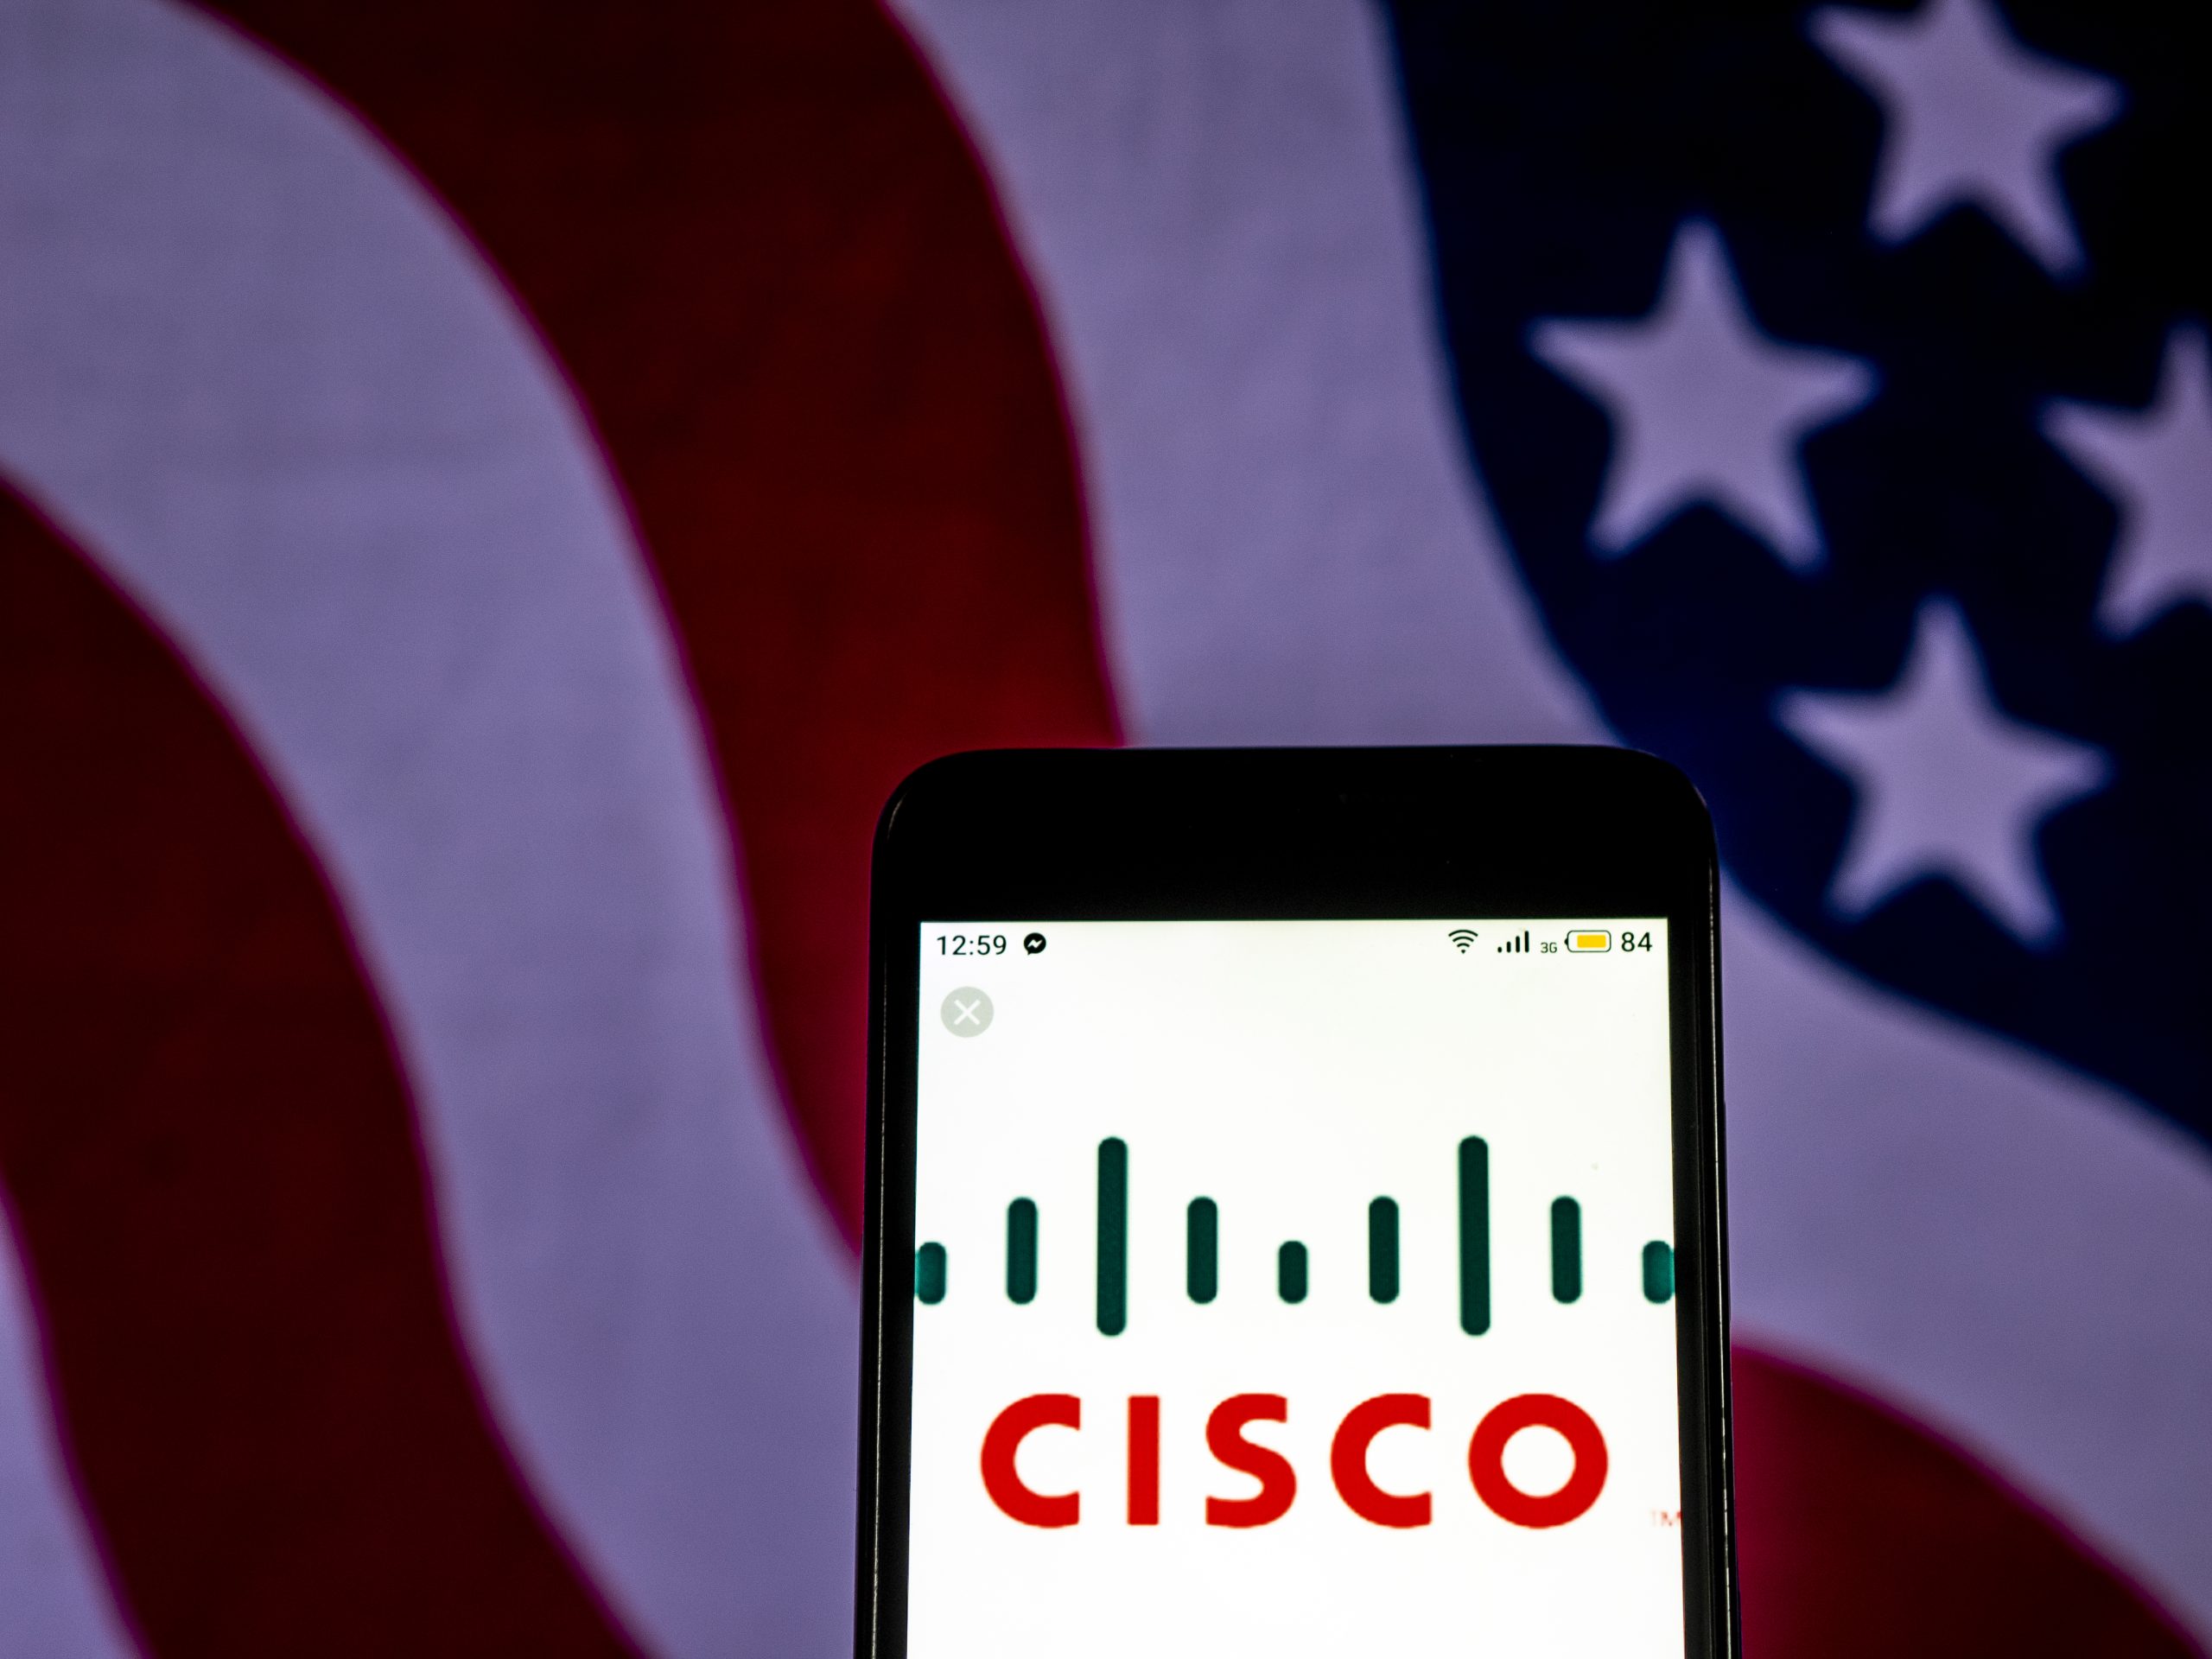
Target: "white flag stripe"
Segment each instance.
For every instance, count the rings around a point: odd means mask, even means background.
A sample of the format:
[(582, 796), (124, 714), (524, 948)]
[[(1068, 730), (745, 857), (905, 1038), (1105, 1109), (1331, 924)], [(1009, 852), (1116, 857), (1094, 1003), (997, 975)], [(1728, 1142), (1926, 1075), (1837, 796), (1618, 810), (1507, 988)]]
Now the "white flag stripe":
[[(728, 849), (696, 722), (664, 622), (599, 457), (553, 366), (463, 238), (373, 138), (292, 73), (197, 14), (148, 0), (30, 0), (0, 15), (0, 464), (164, 625), (248, 734), (340, 891), (422, 1103), (444, 1246), (464, 1329), (501, 1425), (555, 1519), (631, 1624), (666, 1654), (842, 1654), (849, 1630), (855, 1310), (851, 1268), (804, 1173), (763, 1062), (734, 924)], [(0, 1567), (0, 1605), (28, 1594), (13, 1557)]]
[(1873, 991), (1781, 929), (1734, 890), (1726, 894), (1724, 965), (1734, 1289), (1738, 1330), (1880, 1394), (1969, 1446), (2101, 1546), (2200, 1636), (2212, 1635), (2212, 1522), (2201, 1497), (2212, 1476), (2212, 1313), (2202, 1291), (2203, 1264), (2212, 1259), (2212, 1164), (2199, 1144), (2119, 1094), (1929, 1009)]
[[(1426, 252), (1380, 21), (1356, 0), (1251, 0), (1196, 9), (1168, 0), (1090, 0), (1042, 10), (1005, 0), (900, 0), (983, 148), (1041, 293), (1080, 431), (1115, 653), (1135, 734), (1152, 741), (1599, 741), (1607, 735), (1542, 636), (1463, 466), (1421, 265)], [(1971, 1448), (2138, 1574), (2198, 1630), (2212, 1635), (2212, 1521), (2197, 1496), (2212, 1482), (2212, 1304), (2190, 1290), (2212, 1246), (2212, 1160), (2113, 1092), (1872, 989), (1818, 960), (1741, 898), (1732, 899), (1726, 943), (1738, 1325), (1892, 1399)]]
[(54, 1422), (35, 1313), (24, 1281), (15, 1230), (0, 1217), (0, 1655), (40, 1655), (41, 1659), (131, 1659), (138, 1651), (111, 1595), (99, 1550), (80, 1509)]
[(998, 182), (1014, 240), (1036, 282), (1076, 420), (1116, 688), (1128, 728), (1151, 742), (1421, 741), (1576, 736), (1590, 729), (1580, 691), (1550, 679), (1496, 676), (1491, 696), (1471, 696), (1459, 658), (1492, 648), (1537, 651), (1538, 632), (1501, 563), (1468, 561), (1465, 527), (1480, 512), (1450, 425), (1448, 378), (1428, 341), (1421, 247), (1404, 234), (1417, 211), (1386, 98), (1384, 43), (1365, 10), (1349, 3), (1021, 5), (1015, 0), (904, 0), (899, 9), (946, 79)]

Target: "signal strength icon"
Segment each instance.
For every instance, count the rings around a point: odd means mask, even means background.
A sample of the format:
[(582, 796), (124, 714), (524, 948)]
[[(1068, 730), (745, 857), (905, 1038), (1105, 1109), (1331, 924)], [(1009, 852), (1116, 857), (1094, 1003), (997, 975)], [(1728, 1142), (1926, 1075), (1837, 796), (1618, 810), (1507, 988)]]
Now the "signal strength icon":
[(1531, 949), (1529, 931), (1525, 930), (1517, 935), (1511, 937), (1503, 944), (1497, 949), (1502, 953), (1528, 953)]
[(1460, 928), (1450, 931), (1447, 936), (1460, 954), (1465, 955), (1470, 950), (1478, 936), (1474, 930)]

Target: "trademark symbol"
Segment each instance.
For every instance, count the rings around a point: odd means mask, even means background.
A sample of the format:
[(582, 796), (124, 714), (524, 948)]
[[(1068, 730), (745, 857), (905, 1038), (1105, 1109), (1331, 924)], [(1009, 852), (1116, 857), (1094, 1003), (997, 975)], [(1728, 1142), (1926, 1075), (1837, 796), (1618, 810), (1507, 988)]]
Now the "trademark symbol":
[(1652, 1509), (1649, 1512), (1651, 1522), (1655, 1526), (1671, 1528), (1680, 1527), (1681, 1520), (1681, 1510)]

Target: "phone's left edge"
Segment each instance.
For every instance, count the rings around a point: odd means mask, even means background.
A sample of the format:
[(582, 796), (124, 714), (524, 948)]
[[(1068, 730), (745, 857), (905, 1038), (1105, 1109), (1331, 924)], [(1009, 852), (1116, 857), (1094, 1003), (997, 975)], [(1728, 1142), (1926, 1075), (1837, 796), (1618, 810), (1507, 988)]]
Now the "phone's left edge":
[(903, 1649), (904, 1584), (900, 1548), (905, 1529), (905, 1470), (886, 1433), (883, 1406), (899, 1387), (890, 1373), (909, 1370), (912, 1312), (905, 1300), (887, 1294), (893, 1285), (890, 1253), (894, 1247), (891, 1192), (900, 1182), (899, 1160), (891, 1142), (895, 1100), (893, 983), (905, 895), (895, 831), (910, 800), (914, 778), (909, 776), (893, 794), (879, 816), (871, 853), (866, 1152), (861, 1261), (862, 1305), (856, 1494), (854, 1649), (855, 1659), (887, 1659)]
[(900, 782), (879, 816), (871, 860), (867, 1151), (862, 1256), (862, 1326), (856, 1524), (855, 1644), (855, 1659), (904, 1659), (906, 1645), (908, 1491), (913, 1302), (912, 1297), (915, 1067), (920, 891), (913, 842), (925, 839), (929, 798), (946, 779), (970, 769), (987, 757), (955, 755), (928, 762)]

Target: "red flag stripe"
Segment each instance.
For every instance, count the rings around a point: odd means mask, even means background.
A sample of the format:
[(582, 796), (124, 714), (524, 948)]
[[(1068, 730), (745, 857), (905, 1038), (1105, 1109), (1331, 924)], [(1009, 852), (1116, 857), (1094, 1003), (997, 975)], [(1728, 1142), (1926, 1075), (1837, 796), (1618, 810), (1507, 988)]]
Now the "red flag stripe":
[(0, 826), (0, 877), (10, 931), (0, 1005), (0, 1166), (45, 1313), (64, 1423), (125, 1605), (161, 1654), (631, 1652), (532, 1507), (486, 1418), (445, 1301), (411, 1107), (386, 1031), (315, 863), (236, 735), (166, 643), (12, 494), (0, 511), (0, 766), (11, 780)]
[(368, 10), (287, 0), (231, 0), (214, 8), (297, 62), (359, 111), (441, 194), (500, 269), (574, 378), (632, 501), (689, 658), (738, 830), (752, 949), (787, 1098), (848, 1235), (857, 1230), (861, 1184), (866, 868), (875, 812), (899, 777), (927, 758), (965, 747), (1113, 742), (1069, 436), (1036, 314), (973, 156), (903, 35), (865, 0), (787, 0), (743, 7), (577, 5), (550, 17), (518, 0), (404, 0)]
[(2178, 1659), (2201, 1651), (2147, 1597), (2006, 1484), (1900, 1414), (1787, 1361), (1738, 1348), (1733, 1360), (1745, 1651), (1800, 1659), (1859, 1659), (1868, 1654), (2005, 1656), (2030, 1653), (2097, 1654), (2106, 1659)]

